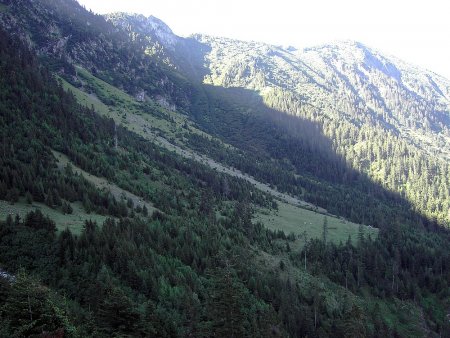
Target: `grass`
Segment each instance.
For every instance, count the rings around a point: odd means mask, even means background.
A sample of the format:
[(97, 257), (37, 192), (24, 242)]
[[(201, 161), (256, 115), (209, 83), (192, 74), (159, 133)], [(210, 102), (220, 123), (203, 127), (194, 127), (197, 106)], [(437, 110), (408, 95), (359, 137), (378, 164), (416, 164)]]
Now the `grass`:
[(106, 105), (93, 95), (89, 95), (89, 94), (75, 87), (62, 78), (58, 77), (63, 87), (67, 91), (71, 91), (74, 95), (79, 104), (89, 108), (93, 106), (95, 110), (102, 115), (106, 115), (109, 113), (109, 109), (107, 105)]
[(134, 206), (146, 206), (150, 215), (156, 208), (149, 202), (145, 201), (140, 197), (130, 192), (125, 190), (110, 182), (104, 178), (92, 175), (75, 165), (68, 157), (63, 154), (53, 150), (53, 155), (55, 156), (59, 168), (62, 169), (68, 164), (72, 165), (72, 170), (76, 173), (80, 174), (87, 180), (93, 184), (98, 188), (102, 190), (110, 191), (113, 196), (118, 200), (124, 197), (133, 201)]
[[(267, 209), (261, 209), (256, 213), (255, 220), (259, 221), (270, 230), (283, 230), (286, 234), (293, 233), (296, 235), (302, 235), (306, 230), (307, 238), (321, 238), (323, 231), (324, 214), (301, 208), (282, 202), (278, 202), (278, 211), (270, 211)], [(356, 241), (360, 225), (331, 215), (327, 215), (328, 227), (328, 238), (333, 242), (337, 244), (341, 242), (345, 243), (349, 236), (354, 243)], [(378, 235), (378, 229), (363, 225), (363, 229), (366, 236), (370, 235), (373, 239)], [(299, 238), (290, 246), (297, 250), (303, 246), (303, 239)]]
[[(84, 81), (89, 84), (96, 94), (100, 97), (105, 97), (114, 103), (108, 106), (109, 112), (105, 114), (125, 125), (130, 129), (139, 133), (146, 134), (142, 124), (142, 120), (135, 117), (140, 116), (148, 123), (147, 127), (152, 127), (162, 131), (169, 136), (174, 137), (179, 128), (188, 119), (179, 114), (163, 108), (152, 102), (142, 103), (138, 102), (131, 96), (117, 88), (94, 76), (84, 69), (78, 66), (77, 71)], [(150, 105), (157, 116), (142, 113), (146, 107), (143, 105)]]
[[(83, 79), (87, 83), (94, 89), (94, 93), (90, 94), (70, 84), (62, 78), (60, 78), (64, 88), (68, 91), (70, 90), (74, 95), (79, 103), (89, 108), (94, 107), (96, 112), (104, 116), (112, 118), (118, 124), (120, 124), (144, 137), (149, 136), (148, 130), (158, 129), (165, 134), (169, 134), (172, 138), (174, 135), (172, 123), (167, 120), (153, 116), (149, 114), (142, 114), (141, 110), (143, 110), (142, 104), (135, 101), (132, 97), (107, 83), (93, 76), (85, 70), (81, 68), (77, 68), (78, 73)], [(103, 102), (98, 98), (103, 96), (111, 99), (112, 104), (108, 105)]]
[(79, 235), (86, 220), (91, 220), (96, 222), (101, 226), (107, 217), (102, 215), (94, 214), (93, 213), (89, 214), (85, 211), (80, 203), (71, 203), (73, 214), (63, 214), (61, 210), (51, 208), (41, 203), (34, 202), (31, 204), (26, 203), (22, 198), (20, 201), (14, 204), (10, 204), (10, 202), (0, 200), (0, 220), (5, 220), (10, 213), (14, 217), (17, 213), (23, 220), (26, 214), (37, 209), (41, 210), (44, 215), (46, 215), (55, 221), (58, 230), (61, 231), (68, 228), (75, 234)]
[[(6, 220), (8, 215), (12, 215), (13, 217), (17, 214), (23, 219), (29, 212), (37, 209), (41, 210), (43, 214), (54, 220), (59, 231), (69, 228), (75, 234), (80, 234), (86, 220), (91, 220), (97, 222), (100, 226), (108, 216), (101, 215), (93, 213), (87, 213), (80, 202), (71, 203), (73, 211), (72, 214), (65, 214), (59, 209), (54, 209), (42, 203), (33, 202), (32, 204), (26, 203), (23, 197), (17, 203), (13, 204), (7, 201), (0, 200), (0, 220)], [(61, 169), (70, 163), (73, 171), (81, 175), (98, 188), (102, 190), (109, 190), (114, 197), (118, 200), (122, 198), (131, 199), (135, 205), (146, 206), (150, 215), (155, 209), (151, 203), (144, 201), (139, 197), (107, 181), (106, 179), (92, 175), (78, 167), (63, 154), (53, 151), (54, 156), (57, 160), (58, 167)]]

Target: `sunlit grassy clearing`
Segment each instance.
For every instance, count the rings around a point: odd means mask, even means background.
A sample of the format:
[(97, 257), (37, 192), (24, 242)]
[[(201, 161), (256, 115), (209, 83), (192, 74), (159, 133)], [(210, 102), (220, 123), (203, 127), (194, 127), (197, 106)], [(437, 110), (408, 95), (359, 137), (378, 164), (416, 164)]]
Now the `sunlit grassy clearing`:
[[(260, 220), (268, 229), (275, 230), (281, 230), (288, 234), (292, 233), (302, 236), (305, 231), (308, 238), (321, 238), (323, 233), (323, 228), (324, 218), (327, 217), (328, 227), (328, 237), (330, 241), (337, 244), (341, 242), (345, 242), (350, 237), (354, 243), (357, 238), (360, 225), (337, 217), (323, 214), (301, 208), (282, 202), (278, 202), (278, 211), (270, 211), (266, 209), (259, 209), (254, 220)], [(377, 237), (378, 229), (364, 225), (363, 228), (365, 236)], [(303, 246), (304, 240), (300, 238), (294, 242), (294, 247), (299, 248)]]

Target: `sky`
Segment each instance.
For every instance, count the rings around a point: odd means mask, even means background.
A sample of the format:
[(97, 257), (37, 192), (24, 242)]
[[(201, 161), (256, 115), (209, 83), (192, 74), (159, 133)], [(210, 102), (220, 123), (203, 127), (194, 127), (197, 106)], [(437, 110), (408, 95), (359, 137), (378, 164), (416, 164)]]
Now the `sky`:
[(400, 0), (278, 0), (271, 1), (255, 0), (77, 0), (86, 7), (99, 14), (121, 11), (155, 16), (162, 20), (179, 36), (188, 36), (194, 33), (201, 33), (238, 39), (259, 41), (281, 46), (309, 47), (339, 40), (354, 40), (415, 65), (433, 71), (450, 79), (450, 21), (447, 0), (410, 1)]

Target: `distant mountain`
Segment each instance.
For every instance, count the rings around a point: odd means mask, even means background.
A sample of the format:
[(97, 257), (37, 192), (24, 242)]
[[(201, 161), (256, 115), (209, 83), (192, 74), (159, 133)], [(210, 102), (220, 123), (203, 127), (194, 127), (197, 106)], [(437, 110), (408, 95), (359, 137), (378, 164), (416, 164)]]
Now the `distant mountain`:
[[(358, 42), (348, 41), (297, 50), (292, 47), (285, 48), (261, 43), (240, 41), (224, 38), (218, 38), (198, 34), (189, 39), (180, 38), (174, 35), (169, 27), (156, 18), (122, 13), (106, 15), (107, 20), (129, 32), (149, 39), (149, 45), (160, 44), (172, 52), (170, 56), (173, 63), (179, 66), (188, 59), (205, 73), (202, 79), (204, 83), (225, 87), (239, 87), (259, 91), (263, 97), (268, 96), (280, 89), (295, 96), (296, 106), (290, 113), (295, 115), (318, 114), (332, 118), (343, 119), (355, 125), (361, 124), (378, 125), (401, 136), (426, 151), (436, 153), (444, 157), (450, 156), (450, 95), (450, 80), (429, 71), (412, 66), (394, 57), (387, 56)], [(204, 50), (203, 54), (199, 55), (199, 49)]]
[(349, 41), (315, 47), (293, 52), (277, 47), (260, 43), (245, 42), (199, 35), (194, 38), (209, 46), (212, 50), (204, 57), (210, 73), (205, 77), (205, 81), (218, 86), (233, 87), (243, 87), (260, 91), (263, 96), (267, 96), (279, 89), (287, 91), (295, 97), (295, 107), (286, 110), (295, 115), (315, 114), (347, 121), (355, 125), (367, 124), (378, 125), (399, 135), (427, 151), (434, 150), (444, 156), (448, 156), (450, 147), (450, 81), (434, 73), (416, 68), (392, 57), (388, 57), (360, 43)]

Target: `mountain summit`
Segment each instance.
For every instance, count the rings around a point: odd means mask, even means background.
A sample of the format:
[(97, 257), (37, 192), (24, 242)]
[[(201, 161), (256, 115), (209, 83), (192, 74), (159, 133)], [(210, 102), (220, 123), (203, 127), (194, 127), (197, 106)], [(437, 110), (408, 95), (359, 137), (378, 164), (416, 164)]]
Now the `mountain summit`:
[(173, 50), (179, 39), (165, 23), (159, 19), (153, 16), (146, 17), (140, 14), (130, 14), (118, 12), (106, 15), (105, 18), (115, 26), (119, 26), (124, 30), (128, 32), (138, 33), (149, 37), (153, 37), (165, 47), (169, 49)]

